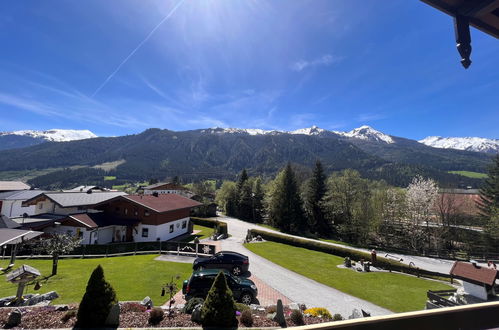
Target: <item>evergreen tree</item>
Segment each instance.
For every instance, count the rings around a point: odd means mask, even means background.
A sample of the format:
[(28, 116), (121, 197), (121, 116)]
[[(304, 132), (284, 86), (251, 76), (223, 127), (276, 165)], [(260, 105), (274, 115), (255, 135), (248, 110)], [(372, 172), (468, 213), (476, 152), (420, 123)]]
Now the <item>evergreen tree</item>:
[(221, 206), (224, 210), (227, 216), (235, 216), (237, 200), (236, 199), (236, 186), (235, 182), (231, 181), (224, 181), (220, 188), (217, 192), (215, 200), (217, 204)]
[(297, 183), (291, 166), (289, 163), (277, 176), (275, 180), (273, 190), (271, 194), (268, 213), (271, 224), (285, 232), (300, 233), (304, 230), (306, 220), (303, 214), (302, 205), (302, 201), (300, 197)]
[(105, 323), (112, 306), (117, 303), (116, 293), (113, 288), (105, 279), (102, 267), (99, 264), (92, 273), (88, 282), (85, 293), (79, 306), (77, 316), (77, 321), (74, 327), (83, 328), (100, 328), (105, 327)]
[(237, 214), (240, 219), (248, 221), (253, 221), (253, 202), (252, 193), (253, 195), (251, 183), (247, 179), (242, 185), (241, 189), (239, 191), (238, 209)]
[(330, 228), (324, 214), (322, 204), (323, 198), (326, 193), (326, 188), (325, 181), (326, 179), (321, 162), (317, 159), (312, 177), (308, 182), (306, 188), (304, 202), (311, 231), (326, 237), (330, 232)]
[(487, 218), (491, 218), (493, 214), (493, 208), (499, 209), (499, 153), (494, 159), (493, 163), (489, 169), (488, 176), (485, 181), (480, 190), (480, 198), (478, 202), (478, 206), (483, 216)]
[[(236, 193), (235, 199), (236, 203), (235, 202), (236, 211), (235, 216), (236, 216), (243, 219), (246, 215), (247, 210), (245, 209), (241, 211), (240, 209), (241, 207), (241, 197), (243, 193), (243, 190), (245, 185), (248, 180), (248, 176), (246, 170), (247, 169), (243, 169), (236, 184), (236, 189), (235, 193)], [(247, 196), (244, 196), (245, 200), (242, 202), (247, 202)], [(243, 205), (243, 208), (247, 207), (247, 205)], [(249, 198), (251, 198), (251, 191), (250, 194)]]
[(224, 328), (237, 327), (238, 323), (236, 316), (235, 302), (233, 298), (232, 292), (228, 286), (226, 280), (224, 273), (221, 270), (214, 281), (213, 285), (209, 291), (201, 310), (201, 317), (203, 328), (209, 327), (218, 328)]
[(253, 208), (253, 222), (258, 223), (262, 221), (263, 219), (264, 206), (263, 205), (264, 195), (264, 191), (262, 185), (262, 181), (260, 177), (257, 177), (253, 185), (253, 196), (252, 194), (253, 200), (252, 206)]
[(172, 184), (176, 185), (180, 185), (181, 183), (180, 178), (178, 176), (174, 176), (176, 177), (173, 177), (172, 182)]

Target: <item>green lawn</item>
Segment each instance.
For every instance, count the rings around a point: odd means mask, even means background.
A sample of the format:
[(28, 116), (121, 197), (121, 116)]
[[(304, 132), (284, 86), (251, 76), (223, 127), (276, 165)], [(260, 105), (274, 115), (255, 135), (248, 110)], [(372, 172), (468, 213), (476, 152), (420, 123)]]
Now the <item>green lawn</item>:
[[(401, 274), (380, 272), (376, 273), (362, 273), (336, 267), (343, 263), (343, 258), (324, 253), (272, 242), (246, 244), (244, 245), (251, 251), (271, 261), (295, 272), (341, 291), (366, 300), (395, 312), (404, 312), (424, 309), (427, 290), (441, 290), (452, 289), (452, 287), (438, 282)], [(319, 292), (310, 294), (321, 294)], [(309, 306), (313, 307), (323, 307), (321, 306)]]
[(116, 180), (116, 176), (104, 176), (104, 181), (111, 181)]
[(193, 228), (194, 232), (196, 230), (201, 230), (200, 232), (194, 235), (191, 235), (181, 240), (184, 242), (189, 242), (193, 241), (197, 236), (200, 240), (202, 239), (210, 237), (213, 234), (214, 230), (213, 228), (198, 225), (194, 225)]
[[(183, 280), (188, 278), (192, 271), (192, 264), (158, 261), (154, 260), (158, 255), (143, 255), (137, 256), (90, 259), (63, 259), (59, 261), (58, 275), (42, 281), (42, 288), (37, 292), (42, 293), (54, 290), (61, 296), (53, 303), (65, 303), (80, 302), (85, 290), (90, 274), (99, 263), (103, 267), (106, 279), (116, 290), (119, 301), (136, 300), (141, 300), (146, 296), (150, 296), (156, 306), (166, 302), (167, 297), (161, 297), (161, 286), (171, 280), (171, 276), (180, 275), (180, 279), (176, 281), (179, 289)], [(43, 276), (50, 275), (52, 260), (25, 260), (17, 259), (14, 269), (24, 264), (37, 268)], [(15, 295), (18, 287), (1, 279), (0, 284), (0, 297)], [(1, 264), (3, 268), (8, 264), (8, 260), (2, 260)], [(29, 286), (27, 292), (34, 293), (33, 286)]]
[(448, 173), (461, 175), (462, 176), (473, 178), (486, 178), (487, 176), (487, 174), (478, 172), (466, 171), (448, 171)]

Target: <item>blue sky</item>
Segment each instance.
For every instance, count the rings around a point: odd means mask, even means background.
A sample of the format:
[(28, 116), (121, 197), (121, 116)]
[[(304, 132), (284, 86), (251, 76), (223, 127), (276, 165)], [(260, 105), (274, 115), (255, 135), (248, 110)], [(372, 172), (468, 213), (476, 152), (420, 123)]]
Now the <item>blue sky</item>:
[(0, 2), (0, 131), (59, 128), (74, 129), (89, 129), (99, 135), (121, 135), (138, 133), (150, 127), (184, 130), (219, 126), (290, 130), (316, 125), (326, 129), (347, 131), (365, 124), (389, 134), (417, 139), (430, 135), (499, 138), (499, 41), (473, 28), (473, 64), (467, 71), (461, 67), (455, 45), (452, 19), (417, 0), (308, 0), (205, 0), (145, 1), (141, 0), (29, 1), (4, 0)]

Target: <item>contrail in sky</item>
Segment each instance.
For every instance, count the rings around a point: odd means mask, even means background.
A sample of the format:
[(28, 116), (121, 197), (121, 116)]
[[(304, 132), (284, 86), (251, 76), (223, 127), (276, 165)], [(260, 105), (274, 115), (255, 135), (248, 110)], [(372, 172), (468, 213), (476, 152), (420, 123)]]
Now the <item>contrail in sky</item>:
[(93, 98), (114, 76), (122, 67), (141, 47), (144, 43), (148, 41), (148, 40), (161, 25), (172, 16), (175, 12), (185, 0), (180, 0), (164, 18), (153, 28), (150, 32), (137, 46), (118, 66), (104, 81), (94, 92), (91, 97)]

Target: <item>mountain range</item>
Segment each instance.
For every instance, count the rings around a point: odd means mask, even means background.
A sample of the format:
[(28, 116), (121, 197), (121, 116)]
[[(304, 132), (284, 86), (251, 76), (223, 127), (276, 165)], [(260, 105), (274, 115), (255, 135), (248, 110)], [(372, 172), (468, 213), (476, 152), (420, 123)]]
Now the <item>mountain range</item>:
[[(289, 161), (305, 171), (312, 166), (316, 159), (321, 159), (327, 172), (350, 168), (357, 169), (363, 176), (375, 179), (383, 179), (394, 185), (406, 186), (415, 174), (420, 174), (435, 178), (444, 186), (478, 186), (479, 180), (448, 173), (450, 171), (463, 171), (486, 172), (492, 157), (489, 153), (431, 147), (417, 141), (388, 135), (365, 125), (349, 132), (328, 131), (314, 126), (290, 132), (274, 130), (270, 131), (256, 129), (215, 128), (181, 131), (149, 129), (139, 134), (116, 137), (94, 137), (93, 133), (79, 135), (85, 139), (62, 142), (48, 142), (11, 150), (3, 150), (0, 154), (0, 178), (3, 173), (44, 173), (32, 179), (30, 184), (44, 188), (63, 188), (81, 184), (117, 184), (129, 181), (141, 181), (153, 178), (163, 179), (177, 175), (187, 181), (206, 178), (223, 179), (233, 179), (244, 167), (252, 174), (272, 176)], [(104, 181), (104, 176), (117, 178), (110, 182)]]
[(24, 130), (9, 132), (0, 132), (0, 150), (4, 150), (27, 147), (45, 142), (64, 142), (98, 137), (95, 134), (88, 130), (77, 130), (55, 129), (51, 129), (49, 130), (40, 131), (34, 130)]

